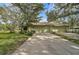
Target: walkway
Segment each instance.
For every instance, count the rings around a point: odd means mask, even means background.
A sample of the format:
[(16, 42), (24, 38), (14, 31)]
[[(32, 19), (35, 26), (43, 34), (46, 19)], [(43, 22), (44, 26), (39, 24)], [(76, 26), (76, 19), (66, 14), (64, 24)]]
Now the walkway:
[(79, 55), (79, 45), (78, 45), (67, 40), (53, 34), (47, 33), (39, 33), (34, 35), (26, 41), (23, 45), (20, 45), (22, 46), (18, 48), (12, 55), (76, 55), (74, 54)]

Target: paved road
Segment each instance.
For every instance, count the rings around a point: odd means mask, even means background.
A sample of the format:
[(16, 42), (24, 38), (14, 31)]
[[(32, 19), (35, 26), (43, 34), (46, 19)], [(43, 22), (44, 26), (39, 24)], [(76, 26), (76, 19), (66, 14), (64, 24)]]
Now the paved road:
[(71, 42), (56, 35), (48, 33), (37, 33), (39, 34), (35, 34), (30, 38), (22, 45), (13, 53), (11, 54), (14, 55), (79, 55), (79, 45), (76, 44)]

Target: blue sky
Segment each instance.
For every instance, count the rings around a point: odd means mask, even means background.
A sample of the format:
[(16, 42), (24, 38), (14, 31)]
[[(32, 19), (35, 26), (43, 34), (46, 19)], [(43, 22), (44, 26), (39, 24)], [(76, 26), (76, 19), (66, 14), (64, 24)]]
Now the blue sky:
[(47, 17), (45, 13), (46, 11), (51, 12), (49, 11), (53, 10), (54, 4), (50, 4), (46, 3), (44, 5), (45, 10), (40, 13), (40, 14), (38, 15), (43, 17), (41, 21), (46, 22), (47, 21)]
[[(45, 10), (40, 12), (39, 16), (42, 16), (42, 18), (41, 22), (46, 22), (47, 21), (47, 17), (45, 13), (46, 11), (51, 12), (49, 11), (53, 10), (54, 4), (50, 4), (46, 3), (44, 5)], [(0, 6), (3, 7), (5, 5), (9, 5), (7, 4), (0, 3)]]

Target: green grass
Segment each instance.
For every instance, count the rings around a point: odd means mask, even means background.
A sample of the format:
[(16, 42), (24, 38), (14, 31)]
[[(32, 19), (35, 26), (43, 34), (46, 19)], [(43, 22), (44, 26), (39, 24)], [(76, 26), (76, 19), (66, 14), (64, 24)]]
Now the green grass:
[(29, 36), (23, 34), (15, 33), (0, 33), (0, 54), (10, 54), (11, 53), (18, 47), (26, 40), (27, 40), (27, 39)]
[(53, 32), (53, 34), (57, 35), (63, 38), (68, 40), (77, 44), (79, 44), (79, 40), (77, 39), (71, 38), (62, 34), (62, 33)]

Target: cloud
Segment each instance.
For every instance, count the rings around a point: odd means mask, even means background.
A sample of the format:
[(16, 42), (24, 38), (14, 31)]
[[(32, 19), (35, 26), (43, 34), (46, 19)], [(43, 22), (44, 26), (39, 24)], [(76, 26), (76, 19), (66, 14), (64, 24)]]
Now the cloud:
[(41, 22), (47, 22), (47, 19), (43, 19), (41, 20), (39, 21)]
[(48, 11), (49, 12), (54, 9), (54, 4), (53, 3), (47, 4), (49, 3), (45, 3), (44, 6), (45, 10), (41, 11), (39, 15), (40, 16), (42, 16), (41, 20), (42, 18), (41, 22), (47, 22), (47, 17), (46, 12)]

